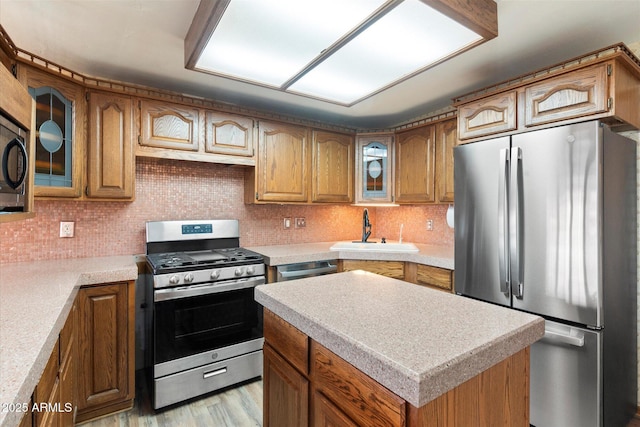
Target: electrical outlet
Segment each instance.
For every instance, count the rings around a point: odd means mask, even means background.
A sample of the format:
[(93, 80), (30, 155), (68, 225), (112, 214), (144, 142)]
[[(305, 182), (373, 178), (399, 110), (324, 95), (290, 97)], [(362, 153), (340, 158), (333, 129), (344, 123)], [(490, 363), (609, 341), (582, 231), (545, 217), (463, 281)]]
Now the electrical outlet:
[(304, 217), (300, 218), (295, 218), (295, 228), (302, 228), (306, 227), (306, 221)]
[(433, 220), (429, 219), (427, 221), (426, 227), (428, 231), (433, 231)]
[(60, 232), (59, 236), (62, 238), (69, 238), (74, 237), (74, 222), (70, 221), (64, 222), (66, 221), (62, 221), (61, 223), (60, 221)]
[(291, 219), (290, 217), (287, 217), (283, 218), (283, 228), (286, 229), (290, 229), (291, 227)]

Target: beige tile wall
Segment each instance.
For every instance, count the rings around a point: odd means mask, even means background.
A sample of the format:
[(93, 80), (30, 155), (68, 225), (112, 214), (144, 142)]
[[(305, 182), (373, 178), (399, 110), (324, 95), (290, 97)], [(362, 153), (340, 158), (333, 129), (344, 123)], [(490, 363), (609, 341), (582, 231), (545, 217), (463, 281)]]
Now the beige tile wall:
[[(241, 246), (247, 246), (361, 239), (362, 226), (362, 208), (353, 206), (251, 205), (244, 205), (244, 169), (220, 165), (139, 158), (136, 167), (136, 200), (132, 202), (80, 202), (53, 200), (49, 201), (39, 200), (35, 202), (36, 218), (19, 222), (0, 224), (0, 264), (12, 262), (144, 253), (145, 225), (146, 220), (233, 218), (240, 220)], [(370, 214), (374, 236), (396, 240), (399, 224), (404, 223), (404, 240), (421, 243), (453, 244), (453, 231), (446, 226), (444, 218), (446, 207), (433, 206), (392, 208), (372, 208)], [(307, 225), (304, 229), (283, 229), (282, 222), (284, 217), (305, 217)], [(68, 239), (59, 238), (59, 221), (75, 221), (75, 237)], [(425, 233), (427, 218), (434, 219), (434, 231)]]

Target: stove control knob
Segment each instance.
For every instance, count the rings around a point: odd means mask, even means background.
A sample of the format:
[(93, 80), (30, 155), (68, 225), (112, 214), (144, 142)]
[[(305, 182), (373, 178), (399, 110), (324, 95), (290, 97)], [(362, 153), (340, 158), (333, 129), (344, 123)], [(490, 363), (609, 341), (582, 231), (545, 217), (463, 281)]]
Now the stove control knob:
[(246, 270), (247, 275), (253, 275), (255, 272), (255, 270), (253, 266), (248, 266)]
[(213, 270), (210, 275), (210, 278), (213, 280), (215, 280), (219, 278), (220, 274), (219, 270)]
[(236, 268), (234, 273), (236, 277), (237, 276), (242, 276), (244, 273), (244, 269), (241, 267), (237, 267), (239, 268)]
[(185, 283), (189, 283), (193, 282), (194, 278), (194, 277), (193, 273), (187, 273), (184, 278)]
[(169, 283), (173, 285), (179, 284), (180, 280), (179, 276), (175, 275), (174, 275), (169, 278)]

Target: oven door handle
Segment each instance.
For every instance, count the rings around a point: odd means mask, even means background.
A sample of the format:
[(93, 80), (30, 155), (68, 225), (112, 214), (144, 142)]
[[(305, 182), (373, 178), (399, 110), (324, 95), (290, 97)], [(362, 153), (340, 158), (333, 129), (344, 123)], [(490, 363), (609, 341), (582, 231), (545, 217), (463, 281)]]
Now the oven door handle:
[(236, 290), (254, 287), (265, 283), (264, 276), (242, 279), (237, 279), (203, 284), (164, 289), (158, 289), (154, 291), (154, 302), (158, 302), (176, 299), (196, 296), (200, 296)]

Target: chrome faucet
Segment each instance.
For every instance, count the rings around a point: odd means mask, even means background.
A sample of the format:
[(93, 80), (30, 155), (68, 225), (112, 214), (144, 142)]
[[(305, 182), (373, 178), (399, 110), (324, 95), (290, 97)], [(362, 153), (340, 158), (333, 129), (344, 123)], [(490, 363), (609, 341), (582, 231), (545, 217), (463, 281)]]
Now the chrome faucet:
[(365, 208), (363, 213), (363, 217), (362, 242), (366, 243), (371, 233), (371, 228), (372, 226), (369, 220), (368, 210), (369, 209)]

